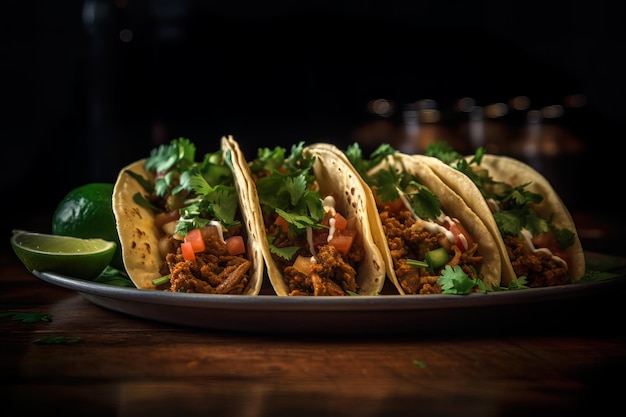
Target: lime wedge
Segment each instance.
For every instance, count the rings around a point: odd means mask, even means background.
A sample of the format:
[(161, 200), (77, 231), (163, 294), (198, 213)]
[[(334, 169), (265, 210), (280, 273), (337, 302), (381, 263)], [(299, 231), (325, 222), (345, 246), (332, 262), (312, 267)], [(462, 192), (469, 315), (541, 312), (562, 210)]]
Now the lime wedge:
[(36, 271), (43, 272), (54, 272), (78, 278), (92, 279), (98, 276), (110, 263), (115, 253), (117, 245), (113, 242), (97, 238), (85, 239), (65, 236), (37, 233), (19, 230), (14, 230), (11, 239), (11, 244), (15, 253), (30, 272)]

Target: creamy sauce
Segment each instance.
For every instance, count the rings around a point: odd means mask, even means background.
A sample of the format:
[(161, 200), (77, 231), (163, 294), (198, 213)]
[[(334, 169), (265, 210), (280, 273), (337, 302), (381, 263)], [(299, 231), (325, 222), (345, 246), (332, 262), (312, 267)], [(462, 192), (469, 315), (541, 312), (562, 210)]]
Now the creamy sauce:
[(312, 255), (316, 256), (316, 251), (314, 246), (313, 237), (313, 232), (311, 227), (307, 227), (306, 230), (307, 238), (307, 242), (309, 246), (309, 249)]
[(567, 270), (568, 266), (566, 262), (561, 258), (553, 254), (549, 249), (545, 248), (536, 248), (532, 242), (532, 236), (530, 232), (526, 229), (522, 229), (521, 233), (524, 239), (533, 252), (543, 252), (549, 254), (552, 258), (554, 260), (563, 264), (564, 268)]
[(324, 198), (323, 203), (323, 208), (325, 212), (329, 212), (333, 217), (336, 213), (336, 202), (334, 197), (330, 195)]
[(334, 236), (334, 234), (336, 230), (336, 225), (335, 227), (336, 222), (335, 218), (330, 218), (329, 221), (329, 234), (327, 238), (327, 242), (330, 242)]
[[(456, 236), (446, 228), (439, 223), (450, 222), (452, 224), (458, 223), (458, 221), (442, 213), (440, 215), (437, 219), (438, 223), (436, 222), (422, 219), (415, 213), (410, 204), (410, 203), (405, 195), (401, 194), (400, 197), (406, 207), (411, 213), (414, 219), (418, 220), (423, 227), (428, 231), (434, 234), (440, 232), (444, 234), (450, 243), (454, 244), (456, 241)], [(461, 233), (459, 237), (464, 247), (459, 249), (468, 250), (468, 245), (467, 238)]]
[(336, 208), (336, 202), (333, 196), (330, 195), (325, 197), (323, 201), (323, 205), (324, 211), (332, 216), (329, 220), (329, 234), (326, 242), (330, 242), (334, 236), (336, 229), (335, 224), (336, 220), (334, 218), (336, 211), (335, 206)]

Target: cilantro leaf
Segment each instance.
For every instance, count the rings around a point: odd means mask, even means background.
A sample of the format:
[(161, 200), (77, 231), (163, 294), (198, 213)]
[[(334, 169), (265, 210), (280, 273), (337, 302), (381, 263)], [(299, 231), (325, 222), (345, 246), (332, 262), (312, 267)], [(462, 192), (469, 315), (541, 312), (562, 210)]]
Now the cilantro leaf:
[(33, 323), (42, 321), (45, 322), (52, 322), (52, 315), (43, 313), (19, 312), (6, 312), (4, 313), (0, 313), (0, 317), (10, 317), (14, 321), (21, 321), (25, 323)]
[(387, 156), (396, 154), (396, 150), (388, 144), (381, 144), (370, 154), (369, 158), (365, 158), (359, 144), (356, 142), (347, 147), (346, 151), (344, 152), (346, 156), (358, 173), (369, 183), (367, 178), (369, 170), (384, 160)]
[(441, 275), (437, 281), (437, 283), (441, 285), (443, 294), (458, 294), (463, 295), (470, 294), (473, 288), (479, 284), (480, 279), (472, 279), (465, 273), (461, 267), (457, 266), (453, 267), (447, 264), (441, 272)]
[[(291, 233), (304, 233), (307, 227), (318, 227), (324, 215), (323, 202), (319, 191), (314, 186), (315, 180), (312, 170), (313, 164), (315, 159), (304, 154), (304, 142), (293, 146), (289, 157), (285, 159), (283, 150), (271, 152), (266, 149), (259, 151), (259, 155), (263, 160), (258, 158), (250, 163), (251, 170), (258, 178), (256, 185), (258, 196), (264, 213), (276, 212), (290, 224), (289, 228)], [(284, 165), (278, 166), (278, 161), (282, 161)]]

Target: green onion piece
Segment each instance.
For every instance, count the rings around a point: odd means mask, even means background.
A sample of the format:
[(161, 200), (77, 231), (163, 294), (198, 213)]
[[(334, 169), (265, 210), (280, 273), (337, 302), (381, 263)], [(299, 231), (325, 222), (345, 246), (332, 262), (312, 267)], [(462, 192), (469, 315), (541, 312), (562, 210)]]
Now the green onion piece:
[(428, 268), (429, 267), (428, 263), (424, 261), (420, 261), (411, 259), (407, 259), (406, 262), (408, 265), (419, 268), (420, 267), (424, 268)]
[(168, 275), (154, 279), (151, 281), (154, 286), (159, 286), (164, 284), (169, 283), (170, 278), (169, 275)]

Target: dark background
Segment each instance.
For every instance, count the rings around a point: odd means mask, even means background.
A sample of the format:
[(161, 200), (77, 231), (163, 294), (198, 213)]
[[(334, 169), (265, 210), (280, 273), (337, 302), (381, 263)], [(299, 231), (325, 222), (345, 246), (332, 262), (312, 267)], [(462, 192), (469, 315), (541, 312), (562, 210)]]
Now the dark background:
[[(386, 121), (388, 125), (402, 125), (402, 108), (419, 100), (432, 99), (451, 120), (459, 115), (453, 104), (462, 97), (471, 97), (481, 106), (523, 95), (529, 96), (532, 109), (563, 103), (567, 96), (582, 95), (586, 100), (581, 108), (567, 108), (559, 121), (584, 148), (573, 158), (554, 169), (571, 210), (621, 216), (619, 197), (623, 175), (621, 149), (625, 123), (624, 4), (611, 1), (548, 2), (544, 1), (420, 1), (210, 2), (191, 0), (113, 1), (89, 0), (53, 2), (43, 1), (12, 2), (2, 6), (2, 115), (0, 131), (3, 141), (2, 188), (5, 214), (3, 230), (8, 240), (12, 228), (28, 228), (46, 232), (56, 203), (73, 187), (94, 181), (114, 182), (119, 170), (130, 162), (147, 156), (154, 146), (182, 135), (193, 140), (201, 152), (216, 150), (222, 135), (233, 134), (250, 157), (259, 146), (288, 146), (299, 141), (327, 141), (343, 146), (354, 141), (356, 130), (378, 119), (368, 111), (368, 101), (384, 97), (398, 108)], [(383, 132), (375, 140), (391, 140)]]

